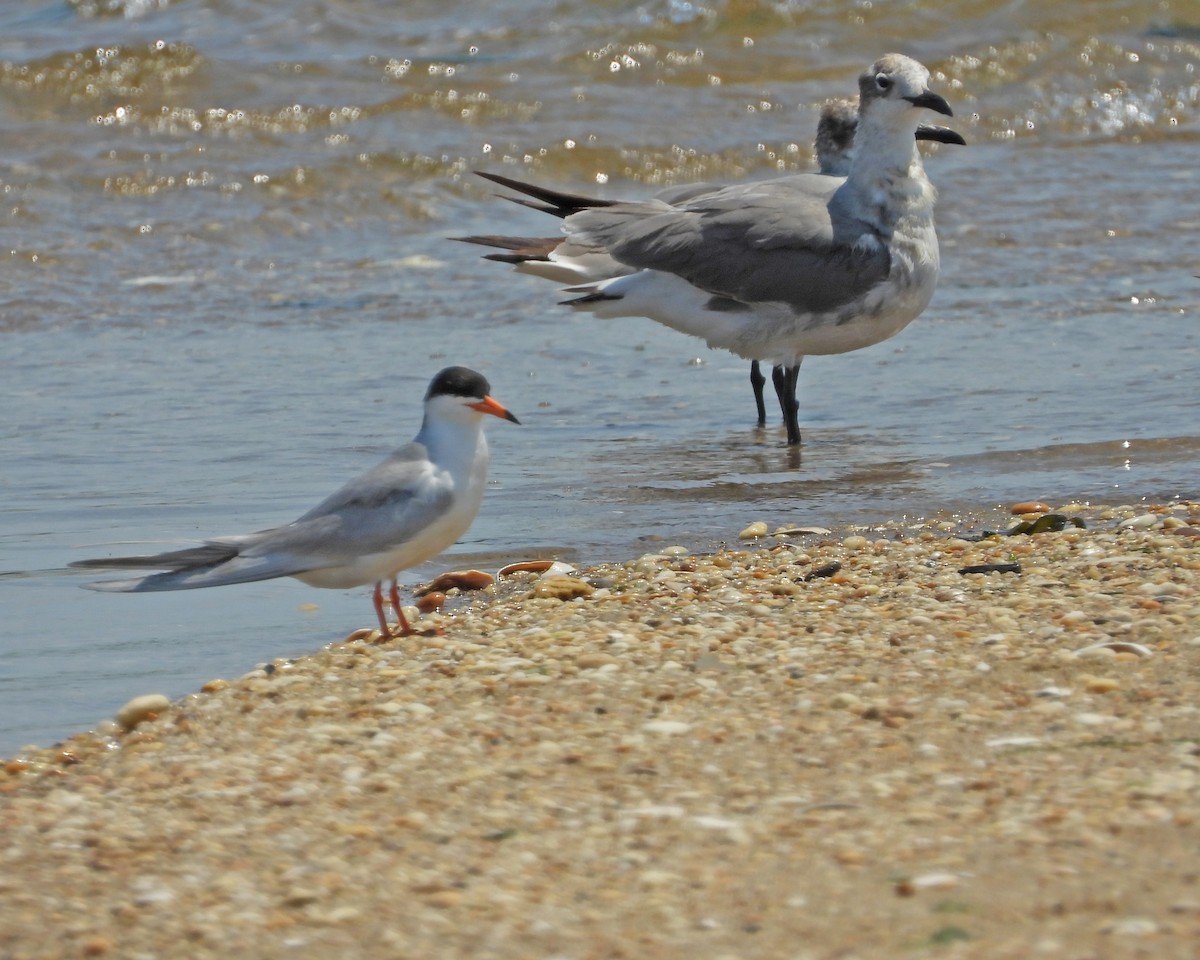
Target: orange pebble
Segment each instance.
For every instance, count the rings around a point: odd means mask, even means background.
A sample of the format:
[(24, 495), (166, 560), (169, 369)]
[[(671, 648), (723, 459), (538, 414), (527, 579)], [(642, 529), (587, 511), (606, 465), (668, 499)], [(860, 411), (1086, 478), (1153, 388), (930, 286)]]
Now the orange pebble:
[(1052, 508), (1042, 502), (1034, 501), (1024, 501), (1012, 505), (1011, 512), (1014, 515), (1020, 515), (1036, 513), (1041, 514), (1049, 513)]
[(446, 594), (440, 591), (430, 591), (416, 600), (415, 605), (422, 613), (428, 613), (436, 610), (440, 610), (445, 604), (447, 599)]

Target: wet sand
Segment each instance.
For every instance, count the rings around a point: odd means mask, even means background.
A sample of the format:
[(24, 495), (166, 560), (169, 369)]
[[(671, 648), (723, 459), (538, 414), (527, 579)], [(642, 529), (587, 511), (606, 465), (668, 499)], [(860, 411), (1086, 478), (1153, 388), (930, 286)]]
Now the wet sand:
[(710, 556), (673, 550), (563, 574), (515, 574), (420, 621), (442, 633), (377, 643), (364, 631), (313, 655), (212, 684), (139, 722), (132, 716), (49, 749), (25, 751), (0, 767), (0, 954), (6, 958), (183, 956), (587, 958), (766, 957), (1195, 957), (1200, 940), (1200, 503), (1113, 507), (1056, 505), (1087, 527), (970, 540), (1018, 522), (1003, 512), (739, 541)]

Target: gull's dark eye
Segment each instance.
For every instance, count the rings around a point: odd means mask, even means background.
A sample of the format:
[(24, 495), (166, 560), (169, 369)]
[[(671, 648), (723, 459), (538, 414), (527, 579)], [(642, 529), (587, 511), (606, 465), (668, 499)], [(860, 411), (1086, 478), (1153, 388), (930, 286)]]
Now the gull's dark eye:
[(882, 92), (888, 91), (893, 85), (893, 81), (891, 77), (886, 74), (881, 73), (876, 76), (875, 81), (878, 89)]

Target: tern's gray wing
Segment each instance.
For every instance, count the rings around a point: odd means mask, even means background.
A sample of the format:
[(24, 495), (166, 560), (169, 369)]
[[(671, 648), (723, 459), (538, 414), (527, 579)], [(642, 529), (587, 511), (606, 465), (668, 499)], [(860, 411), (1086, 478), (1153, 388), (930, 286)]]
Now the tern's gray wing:
[(707, 292), (744, 303), (774, 301), (786, 303), (799, 313), (821, 313), (851, 303), (889, 274), (890, 258), (884, 241), (866, 223), (849, 213), (849, 198), (841, 192), (843, 179), (817, 175), (801, 175), (753, 184), (725, 188), (672, 205), (657, 199), (638, 203), (624, 203), (574, 214), (565, 220), (569, 241), (601, 246), (615, 259), (632, 267), (674, 273)]
[(291, 524), (244, 535), (215, 538), (198, 547), (147, 557), (81, 561), (72, 566), (165, 568), (167, 572), (129, 580), (100, 582), (87, 587), (110, 592), (141, 592), (189, 589), (270, 579), (350, 564), (359, 557), (384, 552), (409, 539), (443, 515), (453, 504), (452, 489), (435, 483), (424, 446), (410, 443), (364, 474), (348, 483)]
[(291, 524), (255, 535), (257, 541), (240, 552), (245, 556), (285, 553), (300, 557), (307, 555), (314, 560), (309, 569), (336, 565), (362, 556), (385, 551), (413, 538), (423, 529), (443, 516), (453, 505), (454, 495), (451, 486), (436, 483), (434, 469), (422, 444), (410, 443), (392, 453), (387, 459), (348, 483)]

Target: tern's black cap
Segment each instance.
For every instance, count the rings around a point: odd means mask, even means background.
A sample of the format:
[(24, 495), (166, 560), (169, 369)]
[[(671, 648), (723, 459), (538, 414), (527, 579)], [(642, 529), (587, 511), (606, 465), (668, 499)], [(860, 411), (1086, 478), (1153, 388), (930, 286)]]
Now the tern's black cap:
[(432, 380), (425, 397), (426, 400), (445, 395), (481, 400), (490, 394), (490, 385), (486, 378), (477, 372), (463, 366), (453, 366), (441, 370)]

